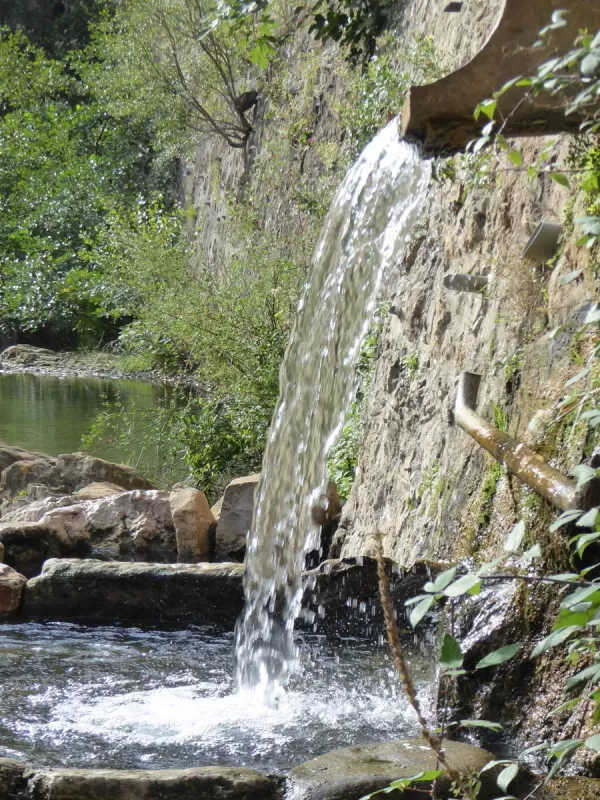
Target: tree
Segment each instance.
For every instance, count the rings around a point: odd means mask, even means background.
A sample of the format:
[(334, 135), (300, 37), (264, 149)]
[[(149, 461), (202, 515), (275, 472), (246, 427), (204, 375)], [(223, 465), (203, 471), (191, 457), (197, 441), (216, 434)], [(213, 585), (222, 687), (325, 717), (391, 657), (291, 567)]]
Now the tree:
[(119, 88), (125, 104), (147, 114), (168, 109), (184, 126), (201, 135), (217, 135), (233, 148), (244, 148), (253, 127), (247, 114), (258, 98), (258, 91), (250, 83), (256, 79), (256, 68), (266, 68), (272, 47), (274, 24), (266, 12), (258, 18), (248, 11), (243, 12), (208, 0), (129, 0), (117, 8), (114, 17), (105, 17), (95, 38), (95, 45), (102, 58), (111, 61), (114, 67), (112, 75), (104, 75), (107, 96), (115, 97)]

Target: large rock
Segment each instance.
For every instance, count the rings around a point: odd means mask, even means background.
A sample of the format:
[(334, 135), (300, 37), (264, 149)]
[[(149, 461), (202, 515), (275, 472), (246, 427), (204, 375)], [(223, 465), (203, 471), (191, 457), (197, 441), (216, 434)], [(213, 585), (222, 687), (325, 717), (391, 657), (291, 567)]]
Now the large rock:
[[(436, 757), (423, 739), (409, 739), (336, 750), (299, 765), (290, 772), (292, 788), (291, 796), (296, 800), (357, 800), (367, 794), (388, 786), (391, 782), (400, 778), (413, 776), (436, 768)], [(447, 760), (451, 767), (466, 775), (480, 770), (495, 757), (485, 750), (463, 743), (445, 742), (444, 747)], [(482, 774), (482, 787), (477, 800), (489, 800), (507, 795), (496, 786), (495, 777), (498, 771), (490, 770)], [(444, 775), (437, 782), (438, 798), (453, 798), (450, 780)], [(414, 789), (407, 789), (401, 796), (403, 800), (423, 800), (423, 790), (431, 784), (421, 783)], [(511, 793), (518, 792), (521, 787), (510, 784)], [(514, 782), (526, 785), (527, 781), (518, 779)]]
[(89, 553), (88, 537), (83, 532), (77, 536), (73, 530), (69, 531), (58, 521), (54, 526), (41, 522), (0, 523), (0, 540), (4, 548), (4, 561), (27, 578), (39, 574), (43, 564), (48, 558), (57, 558), (76, 555), (85, 555)]
[(92, 483), (101, 482), (109, 482), (128, 490), (139, 489), (153, 489), (153, 485), (137, 471), (127, 465), (117, 464), (83, 453), (76, 453), (60, 455), (56, 463), (56, 469), (59, 475), (60, 487), (69, 492), (73, 492), (82, 487)]
[(13, 463), (17, 461), (32, 461), (38, 459), (43, 459), (55, 463), (55, 459), (40, 453), (28, 451), (21, 448), (0, 442), (0, 472)]
[(226, 488), (222, 502), (216, 532), (216, 552), (218, 558), (228, 558), (240, 561), (244, 559), (247, 535), (251, 527), (254, 508), (256, 490), (260, 479), (259, 473), (233, 480)]
[(5, 561), (28, 577), (39, 574), (43, 562), (49, 558), (94, 555), (105, 559), (150, 560), (173, 562), (178, 558), (168, 493), (156, 490), (124, 492), (119, 489), (119, 493), (93, 500), (77, 501), (75, 497), (48, 498), (15, 510), (3, 518), (0, 524), (0, 541), (5, 545)]
[(27, 581), (25, 577), (14, 570), (6, 564), (0, 564), (0, 617), (3, 615), (11, 615), (17, 613), (20, 608), (23, 594)]
[(74, 495), (78, 501), (85, 500), (94, 500), (102, 498), (111, 497), (117, 494), (121, 494), (126, 490), (122, 487), (110, 482), (94, 482), (76, 491)]
[(544, 793), (540, 795), (541, 800), (598, 800), (600, 797), (600, 779), (580, 777), (559, 777), (551, 780), (545, 788)]
[(169, 500), (172, 518), (175, 531), (178, 561), (183, 562), (194, 562), (210, 555), (214, 549), (214, 534), (216, 522), (205, 495), (199, 490), (189, 487), (172, 490)]
[(45, 458), (39, 458), (16, 461), (12, 463), (3, 470), (0, 476), (0, 490), (7, 495), (11, 496), (26, 491), (28, 486), (32, 484), (40, 484), (52, 487), (57, 486), (58, 478), (56, 467), (56, 462)]
[(55, 458), (6, 446), (0, 446), (0, 490), (6, 498), (25, 492), (30, 485), (40, 485), (65, 494), (71, 494), (90, 484), (99, 483), (109, 483), (126, 490), (139, 489), (143, 490), (152, 489), (153, 485), (133, 468), (126, 465), (117, 464), (80, 452), (61, 455)]
[(27, 617), (93, 622), (113, 621), (190, 624), (214, 623), (231, 630), (243, 606), (243, 565), (230, 563), (186, 565), (172, 564), (105, 562), (92, 560), (56, 559), (45, 562), (41, 575), (29, 581), (26, 588), (23, 613)]
[[(37, 800), (205, 800), (275, 800), (281, 796), (278, 781), (249, 769), (216, 766), (182, 770), (110, 770), (60, 769), (35, 773), (29, 780), (29, 788), (32, 796)], [(13, 796), (9, 795), (6, 800), (13, 800)]]

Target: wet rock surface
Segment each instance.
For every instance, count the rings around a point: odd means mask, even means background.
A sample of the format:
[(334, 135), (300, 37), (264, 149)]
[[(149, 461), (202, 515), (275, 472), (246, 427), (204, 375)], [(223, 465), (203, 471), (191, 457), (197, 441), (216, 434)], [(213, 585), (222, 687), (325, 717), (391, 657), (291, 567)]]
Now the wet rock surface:
[(14, 570), (7, 565), (0, 563), (0, 618), (4, 615), (12, 615), (18, 612), (21, 606), (22, 599), (27, 581), (25, 577)]
[(15, 760), (6, 758), (0, 758), (0, 797), (3, 800), (28, 800), (31, 796), (28, 791), (28, 775), (30, 771), (27, 765)]
[(182, 770), (132, 770), (128, 771), (108, 770), (62, 769), (32, 772), (26, 765), (7, 759), (0, 759), (0, 789), (2, 800), (198, 800), (202, 798), (218, 798), (222, 800), (274, 800), (280, 797), (279, 782), (252, 770), (223, 767), (210, 767)]
[(243, 606), (243, 565), (228, 563), (188, 565), (171, 564), (107, 562), (71, 559), (51, 559), (45, 563), (42, 574), (27, 583), (23, 608), (24, 617), (94, 623), (118, 620), (125, 622), (160, 624), (215, 624), (231, 630)]
[(600, 796), (600, 779), (577, 777), (562, 777), (551, 780), (545, 788), (544, 792), (541, 796), (541, 800), (597, 800)]
[[(314, 631), (331, 634), (370, 637), (384, 630), (383, 614), (380, 602), (377, 573), (377, 562), (374, 558), (360, 557), (358, 558), (329, 559), (314, 569), (304, 572), (305, 586), (301, 614), (295, 625), (300, 629)], [(404, 601), (422, 591), (423, 584), (443, 570), (445, 565), (423, 562), (419, 562), (409, 570), (404, 570), (385, 558), (386, 569), (389, 579), (393, 603), (397, 613), (399, 627), (404, 628)]]
[[(358, 800), (366, 794), (388, 786), (392, 781), (436, 769), (436, 757), (423, 739), (409, 739), (378, 744), (347, 748), (331, 752), (300, 765), (290, 772), (291, 797), (295, 800)], [(464, 775), (481, 769), (495, 757), (483, 749), (466, 744), (454, 742), (445, 742), (444, 747), (449, 764)], [(482, 786), (478, 800), (491, 800), (505, 794), (495, 784), (494, 769), (482, 774)], [(400, 796), (405, 800), (421, 800), (428, 785), (424, 782), (414, 789), (409, 788)], [(442, 775), (437, 784), (440, 799), (454, 797), (450, 789), (451, 781)]]

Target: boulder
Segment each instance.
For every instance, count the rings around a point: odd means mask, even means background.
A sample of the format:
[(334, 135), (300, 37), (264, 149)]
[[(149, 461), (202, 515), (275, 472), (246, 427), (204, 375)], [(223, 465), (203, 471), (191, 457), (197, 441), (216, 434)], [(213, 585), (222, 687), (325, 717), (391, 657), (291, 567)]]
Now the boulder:
[(17, 461), (31, 461), (39, 459), (43, 459), (55, 463), (55, 459), (40, 453), (28, 451), (18, 447), (13, 446), (0, 442), (0, 472), (13, 463)]
[(102, 498), (111, 497), (117, 494), (121, 494), (127, 490), (113, 483), (107, 482), (94, 482), (76, 491), (73, 496), (79, 501), (84, 500), (94, 500)]
[(45, 563), (41, 574), (28, 582), (25, 593), (23, 614), (29, 617), (93, 623), (122, 621), (132, 623), (215, 624), (232, 631), (236, 619), (243, 607), (243, 565), (230, 563), (185, 565), (179, 564), (132, 563), (69, 559), (52, 559)]
[[(291, 795), (295, 800), (357, 800), (367, 794), (383, 788), (399, 778), (413, 776), (436, 768), (436, 757), (423, 739), (409, 739), (336, 750), (299, 765), (290, 772), (292, 790)], [(481, 770), (488, 762), (496, 759), (492, 754), (480, 748), (468, 744), (448, 741), (444, 745), (447, 761), (457, 771), (466, 774)], [(493, 769), (482, 773), (482, 786), (477, 800), (489, 800), (507, 795), (497, 787), (495, 780), (498, 770)], [(424, 791), (432, 784), (421, 782), (414, 790), (408, 787), (401, 796), (403, 800), (422, 800)], [(451, 791), (451, 781), (444, 775), (437, 781), (437, 798), (450, 798), (455, 796)], [(511, 793), (519, 793), (518, 782), (529, 785), (529, 777), (516, 778), (510, 788)]]
[(216, 532), (216, 550), (217, 558), (227, 558), (239, 561), (243, 560), (245, 553), (247, 536), (252, 524), (256, 491), (260, 478), (259, 473), (233, 480), (227, 487), (223, 496)]
[(35, 772), (29, 782), (29, 788), (35, 800), (199, 800), (203, 798), (218, 798), (222, 800), (274, 800), (281, 797), (278, 781), (249, 769), (216, 766), (182, 770), (126, 770), (61, 769)]
[(30, 771), (27, 765), (12, 759), (6, 758), (0, 758), (0, 797), (3, 800), (25, 800), (30, 797), (27, 787), (27, 778)]
[(26, 490), (29, 484), (42, 484), (48, 486), (54, 486), (58, 480), (57, 475), (56, 464), (45, 458), (16, 461), (4, 469), (0, 475), (0, 490), (9, 496), (15, 495)]
[(134, 469), (126, 465), (117, 464), (80, 452), (60, 455), (56, 462), (56, 469), (61, 488), (70, 493), (84, 486), (98, 482), (115, 484), (127, 490), (140, 489), (144, 490), (154, 488), (150, 482)]
[(20, 608), (23, 594), (27, 581), (25, 577), (14, 570), (6, 564), (0, 564), (0, 616), (14, 614), (18, 612)]
[(106, 559), (151, 560), (171, 562), (177, 560), (177, 549), (168, 493), (156, 490), (127, 492), (119, 489), (118, 493), (95, 500), (78, 500), (74, 497), (49, 498), (12, 511), (0, 521), (0, 541), (4, 543), (7, 562), (28, 577), (39, 574), (43, 562), (48, 558), (92, 555)]
[(141, 491), (137, 490), (117, 494), (107, 497), (75, 503), (68, 508), (57, 508), (48, 512), (41, 521), (51, 526), (60, 521), (70, 530), (85, 533), (89, 539), (92, 554), (111, 559), (153, 560), (171, 562), (177, 559), (177, 551), (168, 493), (156, 490)]
[(171, 513), (175, 532), (178, 562), (194, 562), (210, 555), (214, 549), (214, 534), (216, 522), (204, 493), (194, 488), (186, 487), (172, 491), (169, 498)]
[(211, 507), (211, 511), (216, 521), (218, 521), (220, 517), (223, 501), (223, 496), (221, 496), (217, 502)]
[(0, 526), (0, 541), (3, 545), (5, 562), (27, 578), (39, 574), (44, 562), (49, 558), (88, 554), (89, 548), (87, 537), (83, 536), (75, 536), (59, 523), (52, 527), (42, 522), (21, 522), (17, 523), (3, 522)]

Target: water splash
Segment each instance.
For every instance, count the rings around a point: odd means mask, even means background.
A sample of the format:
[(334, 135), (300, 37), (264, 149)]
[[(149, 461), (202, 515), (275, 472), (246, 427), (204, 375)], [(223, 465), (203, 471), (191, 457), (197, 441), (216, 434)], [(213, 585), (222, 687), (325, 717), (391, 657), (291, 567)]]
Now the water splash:
[(397, 120), (388, 124), (367, 146), (347, 174), (331, 206), (315, 256), (311, 280), (300, 303), (297, 320), (280, 374), (281, 392), (271, 428), (246, 557), (245, 610), (236, 636), (236, 676), (238, 689), (254, 691), (260, 700), (268, 702), (278, 695), (297, 665), (293, 629), (302, 594), (301, 576), (305, 552), (315, 546), (318, 534), (309, 513), (324, 488), (327, 454), (338, 435), (355, 390), (353, 368), (371, 320), (382, 279), (388, 267), (397, 265), (409, 234), (417, 218), (428, 185), (429, 169), (411, 146), (399, 140)]

